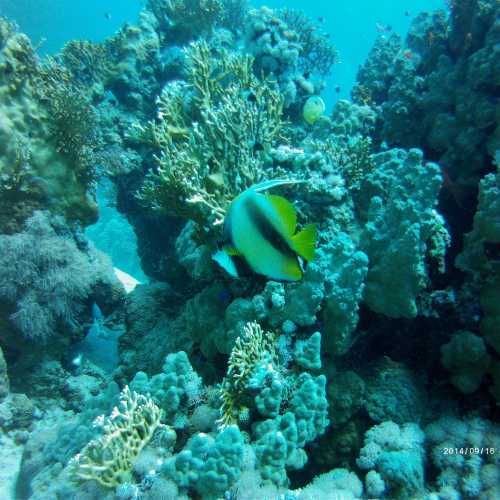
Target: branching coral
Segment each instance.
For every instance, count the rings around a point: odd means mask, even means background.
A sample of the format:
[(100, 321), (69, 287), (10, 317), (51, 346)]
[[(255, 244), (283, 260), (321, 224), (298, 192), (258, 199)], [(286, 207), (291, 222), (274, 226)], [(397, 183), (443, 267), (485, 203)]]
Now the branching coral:
[(60, 59), (62, 63), (71, 73), (73, 77), (82, 84), (90, 86), (97, 82), (105, 82), (110, 75), (116, 70), (116, 57), (114, 57), (114, 49), (123, 30), (118, 33), (118, 34), (102, 43), (95, 43), (85, 40), (72, 40), (66, 43), (60, 54)]
[(374, 166), (371, 156), (371, 139), (368, 137), (355, 136), (351, 138), (341, 137), (337, 140), (328, 139), (321, 144), (321, 150), (331, 164), (339, 169), (349, 189), (359, 191), (361, 182), (365, 176), (373, 170)]
[(237, 338), (229, 359), (229, 367), (220, 389), (222, 403), (221, 408), (221, 416), (218, 422), (222, 428), (238, 422), (239, 415), (244, 409), (242, 397), (253, 371), (262, 363), (272, 365), (277, 363), (274, 341), (274, 335), (270, 332), (264, 332), (258, 323), (252, 322), (245, 325), (242, 335)]
[(326, 76), (331, 73), (332, 67), (338, 60), (338, 54), (335, 48), (331, 44), (327, 34), (319, 32), (319, 26), (315, 25), (303, 12), (286, 8), (279, 11), (278, 16), (285, 21), (289, 29), (297, 34), (297, 42), (301, 46), (299, 62), (299, 68), (304, 72), (317, 73), (321, 75)]
[(93, 424), (103, 429), (103, 436), (89, 442), (80, 453), (75, 456), (70, 463), (71, 474), (75, 480), (94, 480), (108, 488), (113, 488), (125, 482), (130, 480), (134, 460), (148, 443), (157, 429), (172, 432), (168, 427), (160, 423), (162, 411), (150, 398), (130, 391), (127, 385), (121, 394), (120, 408), (115, 407), (111, 415), (107, 417), (99, 416)]
[(37, 60), (34, 50), (25, 36), (17, 33), (14, 26), (0, 19), (0, 135), (0, 224), (4, 229), (8, 225), (18, 229), (20, 225), (35, 209), (48, 208), (53, 211), (87, 223), (96, 217), (96, 207), (87, 195), (94, 176), (92, 157), (97, 143), (94, 133), (92, 106), (85, 96), (85, 89), (77, 88), (72, 81), (70, 72), (50, 58), (41, 63)]
[(49, 125), (49, 133), (58, 153), (64, 155), (73, 166), (77, 177), (86, 183), (92, 182), (96, 176), (92, 160), (92, 154), (97, 145), (95, 130), (96, 119), (90, 101), (83, 91), (72, 83), (72, 76), (65, 68), (59, 65), (53, 59), (49, 59), (40, 68), (36, 80), (38, 84), (35, 91), (40, 101), (47, 107), (51, 117)]
[[(150, 136), (160, 150), (158, 172), (150, 174), (144, 185), (139, 197), (154, 208), (173, 209), (178, 214), (189, 218), (210, 229), (221, 223), (229, 203), (240, 193), (251, 185), (272, 175), (270, 171), (263, 172), (262, 156), (280, 136), (281, 126), (282, 100), (280, 94), (267, 82), (261, 82), (252, 74), (252, 58), (223, 52), (218, 58), (212, 57), (208, 44), (200, 42), (191, 46), (187, 52), (190, 63), (186, 83), (175, 82), (166, 86), (159, 99), (158, 121), (150, 123), (143, 133)], [(186, 110), (190, 107), (192, 115)]]
[(189, 39), (202, 33), (209, 32), (221, 20), (223, 13), (223, 4), (221, 0), (148, 0), (147, 6), (151, 10), (158, 21), (162, 29), (168, 32), (170, 37), (177, 39)]

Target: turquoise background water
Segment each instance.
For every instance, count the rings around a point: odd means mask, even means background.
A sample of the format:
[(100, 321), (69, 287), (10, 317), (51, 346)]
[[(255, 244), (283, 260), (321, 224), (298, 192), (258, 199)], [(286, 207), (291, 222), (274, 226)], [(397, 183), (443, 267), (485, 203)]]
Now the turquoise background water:
[[(338, 97), (347, 98), (358, 67), (365, 59), (368, 52), (377, 36), (381, 36), (376, 27), (377, 23), (391, 26), (393, 30), (401, 34), (405, 34), (413, 16), (422, 11), (445, 7), (445, 0), (269, 0), (261, 1), (255, 0), (250, 3), (255, 6), (267, 5), (272, 8), (286, 7), (303, 10), (308, 16), (314, 19), (321, 17), (325, 19), (323, 23), (324, 29), (329, 33), (341, 56), (341, 63), (336, 66), (332, 78), (324, 95), (330, 107)], [(114, 33), (124, 22), (136, 22), (138, 13), (146, 1), (136, 0), (0, 0), (0, 13), (13, 18), (35, 43), (45, 39), (40, 48), (41, 53), (51, 53), (57, 51), (68, 39), (81, 38), (98, 41)], [(334, 89), (340, 85), (338, 96)], [(106, 13), (110, 14), (111, 18), (107, 20)]]

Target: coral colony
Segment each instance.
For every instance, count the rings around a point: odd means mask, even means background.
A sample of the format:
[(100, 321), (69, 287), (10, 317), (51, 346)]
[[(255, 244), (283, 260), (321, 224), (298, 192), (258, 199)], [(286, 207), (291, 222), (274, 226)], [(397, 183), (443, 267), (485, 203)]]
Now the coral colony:
[[(450, 1), (446, 11), (417, 14), (405, 40), (386, 28), (359, 70), (351, 100), (339, 100), (331, 110), (325, 104), (325, 77), (335, 70), (338, 54), (319, 22), (293, 10), (254, 9), (243, 0), (148, 0), (135, 25), (126, 25), (104, 42), (71, 41), (55, 56), (40, 59), (28, 38), (9, 20), (0, 20), (0, 497), (24, 499), (186, 500), (339, 499), (500, 499), (500, 166), (500, 5), (497, 0)], [(133, 227), (144, 276), (141, 283), (119, 270), (87, 238), (83, 229), (97, 220), (96, 187), (107, 181), (119, 211)]]

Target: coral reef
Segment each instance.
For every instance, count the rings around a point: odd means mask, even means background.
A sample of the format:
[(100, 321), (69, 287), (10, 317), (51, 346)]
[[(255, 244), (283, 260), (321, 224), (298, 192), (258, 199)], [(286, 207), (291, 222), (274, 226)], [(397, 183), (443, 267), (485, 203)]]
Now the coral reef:
[(10, 386), (9, 379), (7, 371), (7, 366), (2, 349), (0, 348), (0, 401), (3, 400), (6, 395), (8, 395)]
[[(391, 496), (402, 498), (424, 493), (424, 433), (416, 424), (408, 423), (400, 427), (393, 422), (387, 421), (372, 428), (366, 433), (364, 446), (361, 450), (357, 463), (360, 469), (369, 470), (365, 484), (369, 494), (382, 494), (386, 492)], [(373, 471), (378, 475), (374, 477)]]
[[(425, 429), (432, 461), (439, 471), (439, 475), (436, 480), (436, 489), (433, 493), (434, 496), (451, 496), (469, 498), (495, 498), (500, 493), (498, 480), (499, 474), (497, 459), (492, 451), (497, 449), (500, 437), (498, 426), (478, 418), (473, 418), (461, 420), (453, 417), (443, 417), (437, 421), (432, 423)], [(485, 452), (480, 453), (473, 450), (480, 449), (485, 450)], [(465, 449), (472, 450), (466, 453), (461, 450)]]
[(284, 103), (287, 108), (304, 97), (319, 93), (322, 89), (322, 82), (310, 80), (310, 74), (316, 72), (324, 75), (329, 73), (332, 65), (336, 62), (337, 56), (335, 49), (331, 46), (325, 35), (318, 32), (317, 27), (300, 12), (286, 9), (275, 12), (265, 6), (259, 9), (250, 11), (247, 32), (245, 38), (246, 49), (255, 59), (254, 65), (257, 74), (264, 74), (276, 79), (284, 98)]
[[(500, 398), (500, 189), (498, 123), (499, 2), (492, 0), (449, 1), (447, 11), (415, 14), (405, 41), (387, 27), (360, 69), (351, 100), (339, 99), (330, 110), (324, 83), (338, 57), (320, 20), (292, 10), (253, 9), (245, 0), (149, 0), (136, 21), (100, 42), (70, 40), (58, 54), (43, 59), (12, 23), (0, 18), (0, 463), (0, 497), (40, 500), (47, 498), (177, 500), (332, 499), (499, 498), (498, 405)], [(233, 200), (255, 183), (278, 179), (293, 180), (273, 188), (295, 206), (298, 226), (314, 223), (319, 231), (313, 260), (297, 261), (304, 276), (297, 282), (278, 282), (248, 272), (236, 279), (216, 267), (211, 256), (226, 243), (223, 220)], [(292, 250), (278, 235), (276, 220), (261, 219), (257, 210), (252, 220), (267, 241), (281, 252)], [(121, 267), (133, 255), (133, 269), (145, 271), (132, 290), (113, 266)], [(90, 236), (121, 261), (112, 263), (86, 240)], [(95, 187), (99, 204), (106, 203), (98, 226), (87, 227), (96, 218)], [(232, 255), (244, 268), (243, 257)]]
[(189, 408), (199, 401), (201, 389), (201, 380), (192, 368), (185, 352), (181, 351), (175, 354), (169, 354), (166, 358), (163, 367), (163, 373), (155, 375), (149, 379), (145, 373), (139, 371), (131, 382), (129, 387), (144, 394), (150, 394), (153, 400), (164, 411), (164, 420), (175, 429), (183, 429), (187, 424), (187, 413)]
[(450, 2), (451, 14), (448, 19), (443, 11), (419, 14), (414, 20), (404, 45), (397, 35), (379, 39), (359, 73), (357, 86), (353, 92), (356, 100), (375, 107), (380, 115), (379, 137), (393, 146), (422, 148), (432, 154), (432, 158), (448, 169), (450, 178), (464, 184), (477, 180), (482, 168), (494, 155), (499, 146), (495, 92), (498, 87), (500, 70), (496, 50), (499, 38), (496, 1), (482, 1)]

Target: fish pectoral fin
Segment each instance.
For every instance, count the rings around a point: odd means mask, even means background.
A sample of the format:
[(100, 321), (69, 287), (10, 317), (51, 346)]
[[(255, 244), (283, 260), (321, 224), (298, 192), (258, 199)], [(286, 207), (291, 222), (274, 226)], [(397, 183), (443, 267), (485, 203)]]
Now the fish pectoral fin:
[(316, 224), (307, 224), (302, 230), (291, 238), (293, 250), (300, 256), (309, 262), (314, 258), (316, 241), (317, 241), (317, 231)]
[(213, 260), (230, 275), (233, 277), (238, 278), (238, 272), (235, 263), (231, 257), (223, 250), (219, 250), (212, 255), (212, 260)]
[(283, 222), (288, 236), (290, 236), (294, 233), (297, 223), (297, 216), (296, 211), (292, 204), (289, 201), (282, 197), (277, 195), (266, 195), (266, 197), (272, 205), (278, 214), (280, 218)]
[(225, 246), (224, 245), (223, 250), (228, 256), (232, 257), (239, 256), (237, 257), (242, 256), (242, 253), (239, 251), (233, 246)]

